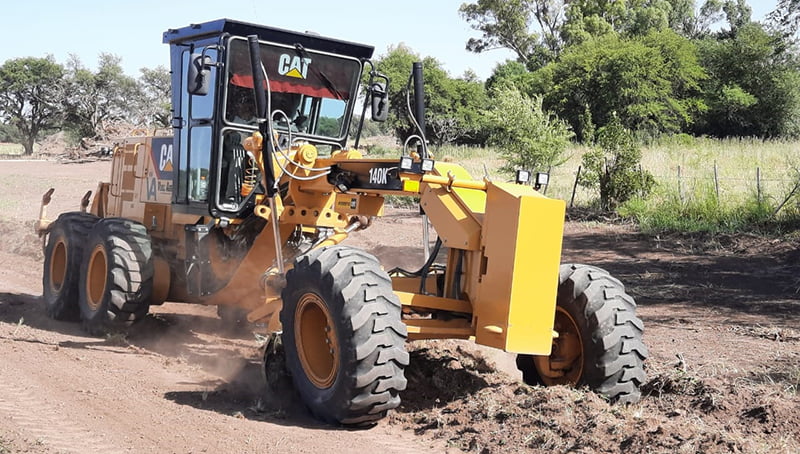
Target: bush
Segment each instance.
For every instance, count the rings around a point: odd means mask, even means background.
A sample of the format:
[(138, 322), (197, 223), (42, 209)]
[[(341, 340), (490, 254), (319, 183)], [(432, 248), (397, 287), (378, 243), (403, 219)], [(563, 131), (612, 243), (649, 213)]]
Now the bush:
[(487, 121), (492, 131), (488, 142), (498, 148), (506, 163), (500, 170), (505, 173), (512, 174), (519, 169), (534, 171), (539, 170), (545, 171), (564, 162), (564, 153), (573, 135), (566, 123), (549, 113), (543, 110), (541, 97), (529, 97), (509, 85), (503, 85), (494, 89), (492, 93), (493, 105), (487, 113)]
[(641, 157), (641, 152), (632, 134), (622, 126), (618, 118), (613, 117), (609, 124), (599, 130), (596, 147), (584, 155), (582, 159), (582, 165), (584, 170), (581, 175), (580, 184), (585, 187), (599, 190), (601, 209), (612, 211), (625, 202), (636, 196), (645, 199), (652, 189), (655, 183), (654, 177), (647, 171), (642, 170), (640, 165)]

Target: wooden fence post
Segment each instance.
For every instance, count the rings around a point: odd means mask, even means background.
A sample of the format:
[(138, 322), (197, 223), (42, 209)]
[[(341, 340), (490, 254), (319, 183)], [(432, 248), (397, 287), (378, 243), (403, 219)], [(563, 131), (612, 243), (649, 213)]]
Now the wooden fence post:
[(719, 186), (718, 171), (717, 162), (715, 159), (713, 168), (714, 174), (714, 182), (715, 186), (716, 200), (719, 205), (720, 201), (720, 193)]
[(543, 195), (546, 195), (549, 187), (549, 182), (551, 177), (552, 167), (553, 166), (549, 166), (547, 171), (548, 177), (548, 182), (545, 186), (543, 191)]
[(760, 206), (762, 202), (761, 187), (761, 182), (760, 167), (757, 167), (756, 172), (757, 195), (757, 202), (759, 206)]
[(581, 170), (581, 166), (579, 165), (578, 169), (577, 169), (575, 181), (574, 181), (572, 193), (569, 207), (572, 208), (574, 203), (574, 199), (576, 194), (576, 189), (579, 181)]
[(684, 201), (683, 193), (682, 188), (681, 165), (678, 165), (677, 170), (678, 183), (677, 185), (678, 187), (679, 199), (682, 204)]

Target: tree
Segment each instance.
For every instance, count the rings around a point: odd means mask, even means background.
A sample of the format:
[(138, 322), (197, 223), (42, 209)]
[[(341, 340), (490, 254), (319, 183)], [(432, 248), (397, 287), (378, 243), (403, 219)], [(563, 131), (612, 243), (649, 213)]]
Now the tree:
[(706, 76), (698, 61), (696, 48), (691, 42), (668, 29), (659, 31), (652, 31), (644, 37), (622, 38), (612, 33), (571, 47), (564, 52), (559, 60), (536, 72), (532, 80), (532, 91), (544, 95), (544, 108), (553, 110), (570, 124), (580, 140), (589, 142), (594, 138), (585, 133), (606, 124), (614, 114), (626, 128), (651, 135), (680, 131), (693, 122), (697, 114), (706, 109), (701, 99), (699, 82)]
[(573, 134), (564, 122), (543, 110), (541, 97), (528, 97), (511, 85), (502, 85), (492, 90), (491, 97), (494, 103), (486, 113), (487, 120), (492, 130), (488, 143), (499, 148), (501, 156), (506, 159), (506, 163), (500, 170), (512, 175), (518, 169), (533, 171), (538, 170), (545, 170), (563, 163), (563, 155)]
[(134, 115), (136, 125), (153, 126), (163, 128), (170, 126), (172, 117), (171, 108), (171, 80), (169, 71), (162, 65), (155, 68), (141, 68), (139, 78), (136, 82), (136, 107)]
[(768, 17), (769, 23), (781, 32), (784, 38), (789, 38), (796, 34), (800, 25), (800, 0), (779, 0), (775, 10), (770, 13)]
[[(531, 69), (536, 69), (553, 60), (559, 53), (562, 46), (560, 32), (564, 17), (564, 2), (543, 0), (478, 0), (477, 2), (462, 4), (459, 11), (472, 28), (482, 33), (482, 38), (470, 38), (466, 45), (467, 50), (478, 53), (498, 48), (507, 48), (516, 53), (519, 61)], [(534, 20), (538, 25), (540, 32), (530, 31)]]
[(442, 67), (440, 62), (431, 57), (422, 58), (405, 45), (401, 44), (389, 48), (387, 53), (376, 60), (376, 69), (389, 77), (390, 116), (387, 122), (401, 140), (418, 133), (411, 123), (408, 111), (409, 104), (413, 107), (413, 94), (407, 91), (408, 83), (413, 63), (421, 61), (423, 65), (423, 83), (425, 91), (426, 125), (425, 135), (429, 142), (439, 145), (455, 142), (479, 143), (486, 138), (483, 130), (481, 112), (487, 103), (485, 90), (482, 84), (473, 73), (466, 73), (463, 78), (452, 79)]
[(709, 78), (704, 82), (705, 102), (710, 108), (708, 112), (696, 126), (695, 133), (719, 136), (749, 136), (768, 137), (795, 136), (800, 134), (800, 77), (798, 61), (793, 52), (783, 51), (792, 45), (778, 32), (768, 32), (761, 24), (751, 23), (739, 27), (735, 33), (722, 32), (720, 39), (708, 38), (700, 42), (700, 54), (703, 65), (708, 70)]
[(49, 56), (44, 58), (25, 57), (6, 61), (0, 68), (0, 115), (8, 120), (19, 132), (25, 154), (32, 154), (35, 141), (46, 131), (57, 127), (61, 120), (60, 106), (64, 92), (62, 83), (64, 68)]
[(530, 93), (532, 88), (532, 72), (528, 71), (526, 67), (521, 62), (509, 60), (499, 64), (494, 69), (492, 75), (486, 80), (486, 89), (490, 91), (497, 86), (510, 84), (519, 90), (524, 93)]
[(99, 57), (98, 69), (96, 73), (85, 68), (77, 57), (72, 55), (67, 65), (67, 84), (70, 95), (64, 99), (65, 124), (71, 130), (79, 137), (99, 138), (104, 139), (105, 129), (112, 121), (131, 121), (136, 97), (136, 80), (124, 74), (121, 65), (121, 58), (113, 54), (103, 53)]

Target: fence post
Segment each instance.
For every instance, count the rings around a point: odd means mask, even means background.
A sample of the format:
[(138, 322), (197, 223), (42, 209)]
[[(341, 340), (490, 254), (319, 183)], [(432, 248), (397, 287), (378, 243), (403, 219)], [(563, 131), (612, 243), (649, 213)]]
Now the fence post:
[(760, 167), (757, 167), (756, 172), (757, 193), (757, 202), (760, 207), (761, 204), (761, 182)]
[(682, 204), (684, 201), (682, 186), (681, 167), (682, 166), (678, 165), (677, 170), (678, 183), (678, 187), (679, 199)]
[(548, 184), (546, 184), (543, 191), (543, 195), (546, 195), (549, 187), (549, 182), (551, 177), (552, 167), (553, 166), (549, 166), (547, 171), (548, 177)]
[(642, 166), (640, 162), (638, 168), (641, 182), (640, 191), (640, 195), (643, 199), (645, 196), (645, 179)]
[(569, 207), (572, 208), (574, 203), (574, 199), (576, 194), (576, 190), (580, 176), (581, 170), (581, 166), (579, 165), (578, 169), (577, 169), (575, 181), (574, 181), (572, 193)]
[(714, 182), (715, 186), (716, 200), (719, 205), (720, 202), (720, 195), (719, 184), (718, 173), (717, 162), (715, 159), (713, 168), (714, 174)]

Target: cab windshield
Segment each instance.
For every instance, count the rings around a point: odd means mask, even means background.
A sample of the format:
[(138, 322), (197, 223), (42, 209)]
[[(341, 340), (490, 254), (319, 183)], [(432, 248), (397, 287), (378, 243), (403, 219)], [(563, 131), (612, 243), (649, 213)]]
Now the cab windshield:
[[(354, 102), (362, 64), (356, 59), (311, 51), (303, 48), (261, 43), (261, 58), (268, 77), (268, 90), (271, 102), (270, 108), (273, 127), (280, 131), (290, 131), (294, 134), (340, 140), (346, 136), (348, 126), (345, 121)], [(253, 79), (246, 40), (232, 37), (229, 43), (225, 121), (229, 123), (256, 128), (256, 107), (253, 90)]]

